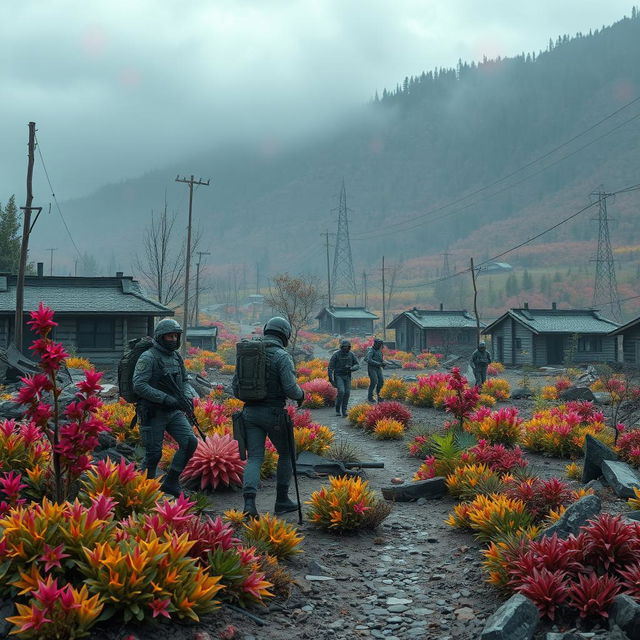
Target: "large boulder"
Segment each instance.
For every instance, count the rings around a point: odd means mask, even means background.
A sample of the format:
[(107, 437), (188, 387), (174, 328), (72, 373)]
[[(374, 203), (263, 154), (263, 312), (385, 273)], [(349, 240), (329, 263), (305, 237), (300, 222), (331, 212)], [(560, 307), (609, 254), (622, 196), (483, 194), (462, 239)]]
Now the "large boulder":
[(532, 640), (539, 623), (539, 616), (537, 608), (531, 600), (520, 594), (516, 594), (508, 600), (495, 612), (489, 618), (481, 635), (481, 640)]
[(615, 461), (619, 460), (618, 454), (609, 447), (597, 439), (590, 435), (586, 435), (585, 442), (585, 455), (582, 478), (582, 482), (585, 483), (598, 478), (603, 474), (601, 468), (603, 460), (611, 460)]
[(514, 399), (530, 398), (534, 395), (532, 390), (524, 387), (519, 387), (512, 390), (511, 394), (511, 398)]
[(24, 414), (26, 408), (22, 405), (11, 401), (0, 402), (0, 418), (18, 420), (22, 418)]
[(624, 462), (620, 461), (616, 461), (604, 460), (602, 464), (602, 472), (605, 479), (618, 497), (627, 499), (635, 496), (634, 488), (640, 488), (640, 476), (631, 466)]
[(609, 625), (612, 630), (616, 625), (628, 636), (629, 640), (640, 640), (640, 603), (631, 597), (625, 594), (620, 594), (614, 598), (613, 603), (609, 610)]
[(559, 393), (559, 399), (566, 401), (589, 401), (594, 402), (595, 398), (593, 392), (587, 387), (571, 387)]
[(544, 537), (550, 537), (557, 533), (558, 538), (566, 539), (572, 534), (576, 536), (579, 534), (580, 528), (599, 513), (601, 509), (601, 500), (597, 495), (590, 494), (571, 504), (557, 521), (538, 535), (537, 539)]
[(420, 498), (439, 498), (444, 496), (447, 491), (444, 477), (435, 477), (430, 479), (413, 482), (401, 485), (386, 487), (381, 489), (383, 496), (386, 500), (401, 502), (406, 502), (416, 500)]

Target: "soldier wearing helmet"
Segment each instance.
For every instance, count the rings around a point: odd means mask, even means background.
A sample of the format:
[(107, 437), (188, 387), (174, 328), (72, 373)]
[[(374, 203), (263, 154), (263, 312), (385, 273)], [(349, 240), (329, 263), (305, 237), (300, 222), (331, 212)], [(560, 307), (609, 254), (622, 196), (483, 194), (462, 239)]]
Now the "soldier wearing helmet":
[(490, 353), (486, 350), (486, 344), (483, 340), (478, 343), (478, 348), (473, 353), (471, 359), (472, 367), (474, 374), (476, 386), (482, 386), (486, 380), (488, 366), (492, 361)]
[(178, 409), (180, 402), (175, 396), (164, 391), (162, 381), (165, 376), (170, 376), (178, 389), (182, 389), (186, 397), (191, 397), (191, 390), (182, 358), (178, 352), (182, 335), (182, 328), (178, 322), (171, 318), (165, 318), (158, 323), (154, 332), (153, 346), (141, 354), (136, 364), (133, 376), (133, 387), (136, 394), (141, 398), (137, 407), (142, 442), (145, 450), (145, 467), (148, 477), (152, 478), (156, 476), (157, 466), (161, 458), (163, 438), (166, 430), (174, 439), (179, 447), (172, 460), (161, 487), (165, 493), (178, 497), (181, 491), (178, 479), (196, 449), (197, 441), (192, 428), (184, 413)]
[[(288, 398), (297, 401), (299, 407), (304, 399), (304, 393), (297, 383), (293, 361), (286, 349), (292, 332), (289, 322), (283, 317), (273, 317), (264, 326), (264, 341), (266, 348), (266, 397), (261, 400), (246, 401), (242, 413), (245, 429), (246, 450), (248, 459), (244, 472), (243, 484), (244, 512), (249, 516), (257, 517), (258, 513), (255, 501), (265, 449), (265, 443), (267, 435), (279, 453), (276, 477), (277, 493), (274, 511), (277, 515), (298, 509), (296, 503), (289, 499), (288, 493), (292, 474), (292, 466), (287, 429), (285, 404)], [(232, 382), (234, 393), (238, 398), (238, 377), (236, 373)]]
[(368, 401), (372, 403), (376, 401), (373, 394), (375, 390), (377, 401), (381, 401), (380, 392), (384, 384), (383, 368), (388, 364), (384, 360), (382, 352), (383, 344), (383, 340), (379, 338), (375, 338), (372, 346), (367, 351), (364, 359), (368, 366), (368, 374), (370, 381), (368, 392)]
[(336, 416), (347, 417), (347, 408), (350, 395), (351, 383), (351, 373), (359, 369), (360, 366), (356, 357), (351, 351), (351, 344), (349, 340), (343, 339), (340, 344), (340, 348), (333, 354), (329, 362), (328, 369), (328, 377), (330, 382), (337, 390), (336, 405), (335, 403)]

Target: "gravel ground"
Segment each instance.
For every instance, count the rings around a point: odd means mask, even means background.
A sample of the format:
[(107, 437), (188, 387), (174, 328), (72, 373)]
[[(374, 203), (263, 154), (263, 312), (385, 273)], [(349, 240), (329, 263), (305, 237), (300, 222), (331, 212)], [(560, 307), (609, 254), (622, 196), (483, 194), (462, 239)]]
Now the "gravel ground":
[[(237, 613), (224, 608), (218, 613), (203, 620), (201, 625), (160, 624), (157, 628), (112, 628), (94, 632), (93, 640), (121, 640), (131, 633), (139, 640), (192, 640), (198, 631), (208, 633), (210, 638), (218, 638), (220, 630), (229, 624), (236, 625), (243, 640), (289, 640), (293, 639), (342, 640), (357, 638), (447, 640), (464, 640), (478, 638), (487, 618), (502, 603), (499, 594), (485, 583), (481, 567), (481, 547), (471, 535), (452, 529), (443, 523), (455, 502), (448, 498), (424, 503), (396, 503), (388, 518), (377, 531), (340, 537), (318, 531), (306, 523), (302, 527), (304, 553), (286, 564), (298, 583), (287, 602), (272, 602), (268, 609), (253, 610), (267, 625), (261, 626)], [(313, 410), (314, 420), (331, 427), (339, 438), (345, 438), (360, 450), (362, 460), (383, 461), (386, 468), (369, 470), (366, 475), (374, 489), (389, 485), (392, 477), (399, 476), (409, 481), (421, 462), (408, 456), (405, 441), (380, 442), (349, 425), (346, 419), (335, 418), (333, 408)], [(541, 476), (564, 476), (566, 461), (528, 455), (531, 466)], [(412, 408), (415, 423), (435, 430), (440, 428), (445, 418), (440, 410)], [(241, 492), (232, 490), (212, 495), (212, 508), (219, 513), (230, 507), (242, 508)], [(271, 510), (275, 499), (274, 479), (265, 482), (256, 500), (261, 511)], [(306, 501), (324, 480), (300, 477), (301, 498)], [(531, 413), (531, 402), (527, 400), (512, 401), (525, 416)], [(354, 390), (351, 397), (351, 405), (366, 400), (366, 391)], [(504, 374), (514, 386), (520, 376), (516, 371)], [(604, 501), (616, 507), (608, 491)], [(288, 514), (288, 520), (296, 522), (297, 514)]]

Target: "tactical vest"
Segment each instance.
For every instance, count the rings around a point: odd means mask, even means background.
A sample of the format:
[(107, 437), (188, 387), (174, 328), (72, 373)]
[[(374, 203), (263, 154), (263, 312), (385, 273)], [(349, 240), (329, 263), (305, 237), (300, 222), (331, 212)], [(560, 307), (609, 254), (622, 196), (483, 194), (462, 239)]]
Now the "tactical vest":
[(340, 351), (336, 352), (335, 369), (335, 375), (344, 376), (351, 375), (350, 367), (355, 364), (355, 358), (350, 352), (345, 355)]
[(276, 365), (276, 360), (279, 353), (283, 349), (280, 345), (266, 340), (266, 370), (265, 374), (267, 395), (263, 400), (249, 401), (245, 403), (248, 406), (263, 406), (284, 407), (287, 398), (282, 386), (278, 369)]

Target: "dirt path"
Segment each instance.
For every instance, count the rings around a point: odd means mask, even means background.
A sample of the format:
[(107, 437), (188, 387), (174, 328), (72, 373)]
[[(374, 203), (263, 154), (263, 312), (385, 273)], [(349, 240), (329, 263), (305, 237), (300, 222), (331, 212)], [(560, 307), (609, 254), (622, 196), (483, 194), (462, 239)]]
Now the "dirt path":
[[(238, 627), (244, 640), (289, 640), (293, 639), (342, 640), (357, 638), (444, 640), (470, 640), (478, 637), (486, 619), (501, 604), (498, 594), (485, 583), (481, 567), (481, 547), (470, 535), (452, 529), (443, 523), (455, 503), (450, 497), (424, 503), (395, 503), (389, 517), (376, 532), (341, 537), (321, 532), (306, 523), (302, 527), (304, 553), (286, 564), (299, 584), (288, 601), (272, 603), (268, 610), (255, 611), (268, 624), (262, 628), (238, 614), (226, 610), (204, 621), (201, 627), (163, 626), (155, 630), (135, 631), (138, 640), (191, 639), (198, 627), (217, 639), (220, 629), (231, 623)], [(330, 426), (339, 438), (345, 438), (359, 449), (362, 460), (383, 461), (386, 468), (367, 471), (373, 490), (389, 485), (392, 477), (399, 476), (409, 481), (421, 462), (409, 457), (405, 441), (379, 441), (349, 425), (346, 419), (335, 417), (332, 407), (312, 411), (314, 421)], [(446, 415), (440, 410), (412, 408), (414, 421), (435, 430), (441, 428)], [(242, 508), (241, 491), (228, 491), (212, 495), (212, 505), (217, 514), (231, 507)], [(543, 476), (561, 475), (566, 461), (548, 460), (535, 455), (531, 461), (536, 472)], [(275, 499), (275, 479), (269, 479), (259, 493), (256, 503), (261, 511), (271, 510)], [(305, 501), (324, 481), (302, 476), (300, 480), (301, 497)], [(124, 638), (124, 631), (113, 629), (108, 633), (91, 637), (112, 640)], [(353, 390), (350, 405), (366, 400), (366, 390)], [(297, 514), (289, 514), (288, 521), (296, 522)]]

